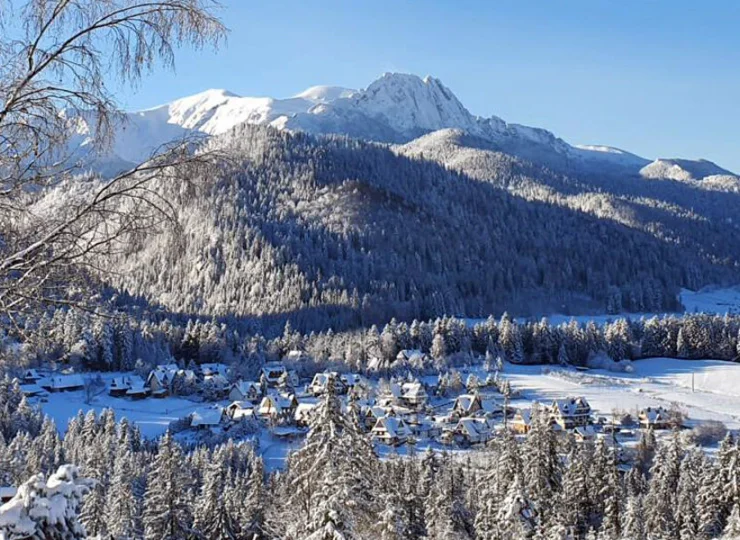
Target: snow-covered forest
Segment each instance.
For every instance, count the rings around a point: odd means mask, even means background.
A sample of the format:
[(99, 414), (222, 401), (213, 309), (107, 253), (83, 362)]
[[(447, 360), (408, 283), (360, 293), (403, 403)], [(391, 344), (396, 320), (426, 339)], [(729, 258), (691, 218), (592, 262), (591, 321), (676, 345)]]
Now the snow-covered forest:
[[(18, 373), (25, 368), (53, 365), (86, 370), (116, 371), (137, 369), (144, 372), (156, 365), (176, 360), (183, 364), (218, 362), (233, 366), (235, 372), (254, 379), (264, 363), (281, 360), (291, 351), (305, 351), (308, 361), (301, 359), (298, 363), (303, 375), (329, 368), (359, 372), (435, 373), (445, 368), (472, 362), (476, 356), (490, 354), (516, 364), (557, 364), (587, 366), (593, 358), (604, 355), (616, 361), (655, 357), (691, 359), (714, 359), (736, 361), (740, 356), (740, 315), (688, 314), (635, 319), (620, 317), (603, 324), (573, 320), (555, 325), (546, 320), (520, 322), (505, 314), (498, 320), (492, 317), (474, 324), (464, 319), (446, 317), (428, 321), (399, 322), (392, 320), (384, 325), (342, 332), (299, 333), (288, 321), (280, 335), (270, 336), (242, 330), (228, 320), (181, 320), (138, 318), (124, 312), (102, 317), (77, 309), (59, 309), (35, 319), (29, 318), (25, 326), (6, 335), (1, 352), (6, 371)], [(397, 358), (400, 350), (417, 349), (425, 353), (420, 365)]]

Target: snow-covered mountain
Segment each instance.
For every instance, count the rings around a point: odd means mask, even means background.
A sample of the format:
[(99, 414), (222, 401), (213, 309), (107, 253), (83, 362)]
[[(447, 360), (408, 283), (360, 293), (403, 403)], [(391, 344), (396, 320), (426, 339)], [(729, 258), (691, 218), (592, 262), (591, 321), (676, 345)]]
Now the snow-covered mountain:
[[(117, 136), (111, 152), (95, 158), (94, 167), (107, 170), (142, 161), (161, 145), (188, 134), (219, 135), (242, 123), (256, 124), (317, 134), (342, 134), (357, 138), (387, 143), (405, 143), (429, 133), (446, 129), (459, 130), (488, 142), (497, 150), (546, 166), (568, 171), (587, 172), (612, 172), (636, 174), (644, 167), (648, 166), (648, 176), (672, 173), (663, 167), (653, 167), (649, 160), (628, 152), (611, 147), (596, 145), (573, 146), (547, 130), (510, 123), (496, 117), (484, 118), (471, 114), (450, 90), (435, 78), (387, 72), (362, 91), (330, 86), (314, 86), (290, 98), (242, 97), (224, 90), (210, 90), (157, 107), (127, 114), (125, 120), (117, 128)], [(87, 148), (92, 122), (79, 121), (78, 134), (74, 142), (81, 150)]]
[(736, 177), (733, 173), (720, 167), (711, 161), (703, 160), (671, 159), (657, 159), (644, 167), (640, 170), (640, 174), (646, 178), (657, 179), (669, 179), (681, 181), (699, 181), (713, 177)]

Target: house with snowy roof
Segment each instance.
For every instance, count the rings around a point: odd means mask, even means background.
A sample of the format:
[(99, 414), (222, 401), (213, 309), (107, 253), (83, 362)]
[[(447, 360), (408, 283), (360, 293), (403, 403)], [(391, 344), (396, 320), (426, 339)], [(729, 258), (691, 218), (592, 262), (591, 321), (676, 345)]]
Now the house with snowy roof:
[(25, 384), (35, 384), (43, 378), (36, 369), (27, 369), (22, 373), (21, 381)]
[[(362, 409), (362, 416), (365, 427), (367, 430), (371, 430), (376, 424), (378, 419), (382, 418), (389, 415), (389, 413), (384, 408), (377, 406), (368, 406)], [(393, 415), (392, 411), (390, 415)]]
[(640, 427), (644, 429), (653, 429), (657, 430), (662, 429), (669, 429), (671, 426), (671, 418), (669, 412), (662, 407), (648, 407), (639, 411), (638, 418)]
[(483, 404), (480, 395), (476, 394), (462, 394), (457, 397), (453, 406), (452, 413), (460, 417), (465, 417), (474, 415), (477, 412), (483, 409)]
[(292, 394), (288, 395), (268, 394), (261, 401), (257, 409), (257, 417), (267, 420), (275, 420), (292, 418), (298, 405), (296, 397)]
[(485, 419), (479, 418), (461, 418), (452, 430), (445, 431), (442, 436), (442, 442), (448, 444), (457, 444), (463, 446), (486, 443), (491, 439), (492, 435), (491, 427)]
[(81, 390), (84, 386), (83, 378), (79, 375), (75, 374), (70, 374), (68, 375), (53, 375), (49, 377), (41, 379), (38, 383), (38, 386), (49, 392), (60, 392)]
[(191, 416), (191, 427), (197, 429), (211, 429), (220, 425), (221, 425), (224, 419), (224, 409), (220, 407), (214, 407), (216, 408), (203, 409), (193, 412)]
[(404, 444), (411, 435), (411, 431), (406, 424), (403, 419), (392, 417), (384, 417), (378, 419), (375, 425), (371, 431), (371, 435), (373, 439), (381, 443), (394, 446)]
[(241, 380), (236, 383), (232, 384), (229, 390), (228, 397), (231, 401), (250, 401), (254, 402), (260, 399), (262, 395), (262, 389), (258, 383), (250, 381), (243, 381)]
[(144, 381), (137, 377), (137, 378), (131, 381), (130, 388), (126, 392), (126, 397), (136, 400), (137, 399), (142, 399), (148, 397), (150, 393), (150, 389), (146, 385)]
[(404, 383), (401, 387), (401, 401), (406, 405), (412, 408), (417, 408), (425, 406), (428, 400), (428, 395), (423, 385), (419, 381), (415, 382), (410, 382)]
[(514, 432), (520, 434), (527, 434), (530, 430), (532, 426), (532, 411), (528, 407), (523, 409), (518, 409), (508, 423)]
[(330, 379), (333, 381), (335, 392), (335, 394), (341, 394), (346, 393), (347, 388), (337, 372), (324, 372), (315, 374), (307, 390), (316, 397), (325, 393)]
[(264, 365), (261, 370), (261, 375), (260, 379), (264, 378), (267, 385), (273, 387), (278, 386), (283, 378), (288, 376), (288, 372), (284, 364), (275, 362), (271, 362)]
[(248, 401), (234, 401), (226, 407), (225, 411), (227, 416), (233, 420), (238, 421), (246, 417), (250, 418), (254, 416), (253, 404)]
[(566, 397), (568, 398), (554, 400), (549, 410), (551, 422), (559, 426), (563, 429), (572, 429), (579, 426), (585, 426), (591, 423), (591, 408), (585, 397)]
[(230, 370), (229, 366), (219, 363), (204, 363), (199, 366), (199, 369), (202, 376), (205, 377), (216, 375), (220, 375), (225, 378), (227, 378)]

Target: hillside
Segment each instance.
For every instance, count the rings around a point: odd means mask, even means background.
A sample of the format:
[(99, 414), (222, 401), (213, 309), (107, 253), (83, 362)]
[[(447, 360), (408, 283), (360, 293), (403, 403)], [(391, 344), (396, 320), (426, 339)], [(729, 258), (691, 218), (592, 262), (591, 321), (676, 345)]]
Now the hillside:
[(653, 311), (674, 308), (677, 288), (726, 281), (735, 276), (736, 243), (717, 248), (728, 256), (722, 260), (690, 241), (674, 242), (616, 219), (606, 219), (544, 199), (536, 200), (502, 186), (537, 186), (536, 168), (512, 157), (495, 154), (496, 182), (484, 182), (434, 162), (400, 155), (380, 145), (342, 138), (320, 138), (243, 124), (211, 143), (227, 146), (238, 159), (238, 165), (211, 180), (197, 196), (171, 186), (158, 188), (177, 207), (184, 231), (176, 243), (170, 235), (156, 237), (112, 264), (116, 271), (114, 285), (181, 314), (249, 316), (269, 325), (289, 318), (298, 328), (338, 328), (386, 321), (391, 318), (427, 318), (447, 313), (477, 316), (509, 310), (518, 315), (567, 308)]

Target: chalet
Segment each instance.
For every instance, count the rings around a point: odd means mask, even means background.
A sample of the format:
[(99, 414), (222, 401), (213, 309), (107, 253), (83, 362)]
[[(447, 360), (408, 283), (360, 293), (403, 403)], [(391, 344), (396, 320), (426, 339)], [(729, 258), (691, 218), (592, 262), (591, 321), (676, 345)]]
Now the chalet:
[(418, 382), (409, 382), (403, 384), (401, 388), (402, 393), (401, 395), (401, 399), (404, 404), (410, 407), (422, 407), (427, 404), (428, 395), (423, 385)]
[(264, 378), (268, 386), (276, 387), (280, 383), (282, 378), (288, 374), (287, 370), (283, 364), (272, 362), (274, 363), (268, 363), (264, 365), (261, 371), (261, 379)]
[(312, 403), (299, 403), (295, 410), (294, 416), (294, 420), (297, 426), (306, 427), (310, 424), (311, 416), (317, 405)]
[(453, 413), (460, 417), (466, 417), (474, 415), (477, 412), (483, 409), (483, 404), (479, 394), (462, 394), (456, 398), (453, 408)]
[(84, 386), (84, 381), (80, 375), (69, 374), (71, 375), (55, 375), (40, 380), (38, 384), (41, 388), (50, 392), (60, 392), (81, 390)]
[(224, 408), (218, 407), (193, 412), (191, 416), (191, 427), (198, 429), (210, 429), (218, 426), (222, 423), (224, 416)]
[(322, 395), (326, 390), (330, 379), (333, 380), (336, 395), (346, 393), (347, 388), (337, 372), (324, 372), (322, 373), (317, 373), (308, 387), (308, 391), (315, 396)]
[(229, 389), (229, 383), (227, 379), (223, 375), (219, 374), (212, 374), (204, 377), (204, 383), (210, 385), (218, 392), (225, 394)]
[(109, 395), (116, 397), (120, 397), (125, 396), (127, 392), (131, 387), (131, 383), (129, 378), (125, 377), (116, 377), (111, 381), (109, 389)]
[(477, 413), (487, 417), (491, 417), (503, 414), (503, 407), (497, 402), (493, 399), (485, 399), (481, 398), (481, 409)]
[(525, 434), (530, 431), (532, 424), (532, 418), (531, 409), (518, 409), (508, 424), (512, 428), (515, 433), (521, 434)]
[(563, 429), (572, 429), (579, 426), (585, 426), (589, 424), (591, 420), (591, 408), (585, 398), (581, 397), (570, 397), (563, 399), (555, 400), (549, 410), (551, 422), (559, 426)]
[(381, 443), (394, 446), (403, 444), (407, 441), (409, 436), (411, 436), (411, 432), (403, 419), (392, 417), (384, 417), (377, 420), (376, 424), (371, 431), (372, 438)]
[(263, 419), (268, 419), (275, 420), (283, 418), (292, 418), (298, 405), (295, 395), (275, 395), (271, 394), (264, 397), (257, 409), (257, 416)]
[(578, 426), (573, 429), (574, 439), (578, 442), (584, 442), (594, 440), (596, 437), (596, 433), (593, 426), (588, 425), (584, 426)]
[(377, 420), (386, 416), (388, 416), (388, 414), (384, 408), (377, 406), (370, 407), (366, 407), (363, 411), (362, 415), (365, 426), (366, 429), (370, 430), (377, 424)]
[(133, 399), (141, 399), (145, 398), (149, 396), (150, 391), (149, 387), (145, 385), (144, 381), (137, 378), (137, 380), (132, 381), (130, 387), (126, 393), (126, 397)]
[(252, 418), (254, 415), (254, 410), (251, 402), (243, 401), (233, 401), (225, 410), (228, 417), (236, 421), (246, 418)]
[(395, 382), (391, 382), (386, 390), (382, 394), (378, 399), (378, 404), (383, 407), (390, 407), (394, 405), (402, 404), (402, 400), (403, 392), (401, 386)]
[(158, 368), (150, 372), (145, 382), (145, 386), (148, 388), (150, 394), (155, 397), (166, 397), (170, 392), (172, 381), (177, 371), (165, 371)]
[(262, 390), (259, 384), (254, 382), (240, 380), (240, 381), (232, 385), (229, 390), (228, 397), (231, 401), (257, 401), (262, 395)]
[(21, 378), (21, 382), (25, 384), (36, 384), (43, 377), (38, 373), (36, 369), (28, 369), (24, 371), (24, 372)]
[(490, 427), (485, 419), (462, 418), (452, 430), (448, 431), (443, 434), (443, 442), (448, 444), (455, 443), (465, 446), (476, 444), (480, 444), (488, 442), (492, 436)]
[(406, 349), (399, 352), (396, 357), (396, 362), (404, 362), (420, 366), (423, 365), (426, 359), (426, 355), (420, 350), (416, 349)]
[(656, 430), (663, 429), (667, 429), (671, 427), (671, 419), (668, 411), (661, 407), (648, 407), (641, 410), (638, 416), (640, 427), (644, 429), (648, 429), (651, 428)]

